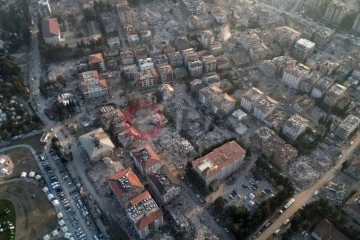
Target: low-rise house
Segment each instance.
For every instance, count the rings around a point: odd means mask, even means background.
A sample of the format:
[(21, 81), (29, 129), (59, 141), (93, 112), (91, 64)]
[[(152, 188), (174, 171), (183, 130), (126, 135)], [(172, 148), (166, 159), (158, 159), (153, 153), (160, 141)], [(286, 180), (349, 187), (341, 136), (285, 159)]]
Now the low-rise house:
[(183, 58), (180, 53), (181, 52), (175, 52), (167, 54), (168, 59), (170, 64), (173, 68), (175, 68), (183, 66)]
[(268, 96), (264, 96), (261, 100), (255, 103), (254, 102), (253, 115), (254, 117), (263, 122), (264, 122), (265, 118), (274, 111), (278, 104), (278, 102), (270, 97)]
[(303, 114), (311, 109), (315, 104), (315, 100), (311, 99), (307, 94), (304, 94), (296, 99), (293, 104), (293, 108), (297, 113), (302, 114)]
[(147, 178), (150, 185), (154, 191), (155, 193), (155, 198), (157, 198), (163, 204), (170, 202), (173, 199), (180, 194), (181, 189), (179, 185), (175, 183), (175, 178), (172, 174), (170, 170), (165, 166), (162, 166), (161, 168), (157, 170), (147, 174)]
[(89, 65), (92, 70), (97, 70), (98, 72), (102, 72), (106, 71), (104, 58), (103, 57), (102, 53), (98, 53), (96, 54), (92, 54), (88, 56), (88, 61)]
[(120, 58), (121, 62), (123, 65), (127, 65), (134, 64), (135, 62), (134, 55), (133, 51), (129, 50), (124, 51), (120, 52)]
[(217, 84), (213, 84), (200, 90), (199, 91), (199, 98), (200, 102), (210, 109), (212, 113), (217, 115), (221, 117), (223, 117), (231, 113), (235, 108), (236, 100), (226, 93), (225, 93), (221, 90)]
[(159, 65), (161, 66), (157, 66), (158, 73), (160, 78), (163, 84), (164, 83), (170, 83), (174, 81), (174, 73), (172, 68), (171, 65)]
[(345, 120), (341, 122), (341, 123), (338, 127), (335, 133), (337, 136), (343, 139), (347, 139), (351, 133), (355, 131), (358, 127), (360, 123), (360, 118), (352, 114), (351, 114), (347, 116)]
[(298, 64), (294, 66), (290, 66), (285, 69), (283, 73), (283, 82), (291, 88), (298, 89), (301, 81), (310, 73), (310, 68), (302, 64)]
[(210, 55), (202, 57), (202, 59), (204, 67), (204, 72), (206, 73), (211, 72), (215, 72), (216, 70), (217, 65), (217, 61), (215, 57), (213, 55)]
[(100, 79), (97, 70), (92, 70), (94, 71), (89, 71), (81, 73), (80, 73), (79, 77), (80, 83), (80, 90), (84, 99), (86, 100), (108, 96), (108, 89), (107, 84), (105, 79)]
[(46, 44), (47, 44), (51, 45), (60, 43), (61, 39), (61, 35), (60, 30), (58, 23), (57, 18), (48, 18), (42, 20), (42, 36)]
[(323, 102), (328, 106), (334, 106), (341, 97), (343, 97), (347, 89), (347, 88), (337, 83), (336, 82), (324, 95)]
[(146, 144), (130, 151), (130, 156), (131, 156), (136, 167), (144, 177), (149, 173), (158, 171), (161, 167), (161, 161), (159, 157), (155, 152), (150, 145)]
[(311, 97), (317, 99), (322, 98), (327, 90), (334, 84), (334, 79), (327, 77), (322, 77), (320, 80), (315, 83), (311, 92)]
[(335, 228), (333, 224), (329, 221), (326, 219), (322, 219), (315, 227), (311, 235), (315, 240), (349, 240), (349, 238), (348, 238)]
[(265, 95), (262, 91), (254, 87), (253, 87), (247, 91), (241, 98), (241, 107), (247, 111), (248, 112), (252, 112), (254, 107), (254, 104), (262, 99)]
[(344, 210), (347, 214), (357, 222), (360, 223), (360, 191), (359, 191), (354, 194), (354, 195), (350, 197), (346, 203), (345, 202)]
[(115, 147), (111, 140), (107, 135), (102, 128), (99, 128), (92, 131), (82, 135), (79, 138), (81, 145), (84, 149), (91, 161), (98, 161), (112, 153), (112, 152)]
[(234, 171), (238, 170), (244, 161), (245, 153), (246, 153), (244, 149), (234, 141), (231, 141), (215, 149), (210, 153), (204, 156), (194, 160), (192, 163), (194, 169), (208, 186), (211, 183), (216, 180), (222, 180), (231, 175)]
[(129, 168), (121, 171), (113, 176), (109, 179), (110, 186), (114, 194), (117, 198), (120, 204), (125, 211), (127, 216), (134, 227), (141, 240), (147, 237), (152, 229), (157, 229), (164, 225), (163, 213), (162, 212), (148, 191), (146, 191), (144, 187), (140, 181), (131, 168)]
[(154, 87), (160, 85), (159, 76), (155, 68), (151, 68), (151, 69), (144, 71), (131, 74), (134, 81), (134, 83), (137, 89), (142, 90)]
[(286, 121), (285, 121), (282, 129), (282, 133), (287, 136), (290, 140), (294, 141), (303, 133), (304, 133), (308, 125), (309, 120), (296, 113), (295, 113)]

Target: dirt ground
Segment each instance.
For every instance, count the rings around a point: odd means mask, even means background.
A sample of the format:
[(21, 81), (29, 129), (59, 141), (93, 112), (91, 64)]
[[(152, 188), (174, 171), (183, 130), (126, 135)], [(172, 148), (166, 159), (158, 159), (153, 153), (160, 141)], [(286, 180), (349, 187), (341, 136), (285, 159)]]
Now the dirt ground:
[(33, 156), (30, 150), (29, 149), (20, 147), (21, 148), (18, 148), (6, 151), (2, 154), (5, 154), (9, 156), (14, 165), (14, 168), (12, 173), (8, 175), (4, 176), (0, 176), (0, 180), (5, 180), (16, 177), (20, 177), (22, 171), (29, 173), (32, 170), (36, 172), (37, 174), (40, 173), (40, 172)]
[(55, 209), (47, 199), (41, 188), (33, 183), (27, 182), (24, 180), (19, 180), (21, 181), (2, 184), (0, 186), (0, 195), (2, 199), (6, 199), (10, 201), (14, 204), (16, 213), (16, 230), (15, 239), (18, 240), (41, 239), (47, 234), (56, 228), (57, 221)]

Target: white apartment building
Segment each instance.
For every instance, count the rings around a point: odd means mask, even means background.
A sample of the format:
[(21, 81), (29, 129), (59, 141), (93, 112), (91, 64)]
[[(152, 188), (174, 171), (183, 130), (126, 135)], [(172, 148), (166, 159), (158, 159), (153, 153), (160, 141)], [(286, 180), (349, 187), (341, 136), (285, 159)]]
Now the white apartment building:
[(288, 85), (290, 88), (297, 89), (298, 89), (301, 82), (310, 72), (310, 68), (302, 64), (298, 64), (294, 66), (290, 66), (285, 69), (283, 75), (283, 80), (287, 86)]

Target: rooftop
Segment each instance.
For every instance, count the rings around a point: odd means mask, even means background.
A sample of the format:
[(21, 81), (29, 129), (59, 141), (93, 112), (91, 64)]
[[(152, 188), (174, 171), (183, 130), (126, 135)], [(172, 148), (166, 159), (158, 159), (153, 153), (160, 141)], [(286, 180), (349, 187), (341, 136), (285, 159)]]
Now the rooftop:
[(318, 89), (324, 92), (325, 91), (330, 88), (333, 83), (334, 83), (334, 79), (328, 77), (324, 77), (322, 78), (318, 81), (315, 83), (314, 88)]
[(315, 43), (311, 41), (304, 38), (300, 38), (302, 39), (299, 39), (296, 43), (295, 47), (298, 48), (303, 48), (310, 49), (315, 47)]
[(340, 96), (345, 93), (345, 92), (347, 89), (347, 88), (337, 83), (335, 84), (328, 90), (327, 94), (330, 94), (336, 96)]
[(316, 226), (313, 231), (312, 235), (315, 235), (321, 239), (328, 240), (326, 239), (337, 240), (350, 240), (345, 236), (341, 233), (341, 232), (337, 230), (331, 222), (326, 219), (322, 219)]
[(277, 101), (268, 96), (264, 96), (261, 100), (254, 104), (256, 108), (261, 110), (261, 111), (266, 113), (273, 110), (277, 105), (278, 103)]
[(298, 131), (308, 124), (309, 120), (296, 113), (292, 115), (285, 123), (289, 128), (296, 129), (296, 131)]
[(240, 158), (244, 158), (245, 154), (245, 150), (239, 145), (235, 141), (231, 141), (215, 149), (210, 153), (204, 156), (193, 161), (193, 167), (200, 171), (204, 178), (208, 178), (214, 175), (224, 168), (232, 164)]
[(257, 101), (263, 97), (264, 95), (264, 93), (260, 90), (257, 88), (253, 87), (247, 91), (247, 92), (242, 96), (248, 100), (253, 103)]
[(96, 53), (98, 54), (93, 54), (88, 56), (88, 60), (89, 64), (92, 64), (101, 63), (105, 60), (104, 59), (102, 55), (102, 53)]
[(142, 167), (144, 171), (148, 170), (148, 169), (157, 164), (161, 164), (161, 161), (159, 157), (151, 147), (149, 144), (146, 144), (146, 145), (139, 147), (130, 151), (130, 154), (134, 160), (135, 161), (137, 161)]
[(284, 71), (292, 75), (297, 77), (298, 78), (305, 77), (310, 72), (310, 68), (302, 64), (298, 64), (296, 65), (291, 65), (287, 67)]
[(43, 19), (42, 24), (42, 34), (44, 38), (48, 38), (61, 35), (60, 34), (60, 32), (58, 23), (57, 18), (50, 18), (46, 19)]
[(352, 114), (351, 114), (347, 116), (345, 120), (341, 123), (339, 127), (340, 127), (347, 130), (348, 131), (352, 131), (356, 129), (359, 126), (360, 122), (360, 118)]
[(137, 195), (144, 191), (144, 187), (136, 175), (131, 168), (127, 168), (127, 169), (122, 170), (116, 174), (109, 178), (110, 184), (113, 191), (117, 196), (120, 200), (124, 200), (127, 201)]
[(236, 100), (226, 93), (225, 93), (221, 90), (217, 84), (212, 84), (208, 87), (203, 88), (198, 92), (200, 93), (207, 99), (220, 109), (226, 111), (230, 106), (236, 102)]
[(83, 147), (91, 159), (99, 157), (103, 154), (114, 149), (115, 146), (107, 135), (101, 127), (90, 132), (80, 136), (79, 139)]
[(167, 175), (170, 171), (167, 169), (166, 168), (164, 172), (165, 165), (162, 168), (155, 172), (154, 172), (147, 174), (147, 178), (151, 181), (156, 188), (157, 190), (162, 196), (169, 192), (178, 187), (179, 186), (175, 185)]

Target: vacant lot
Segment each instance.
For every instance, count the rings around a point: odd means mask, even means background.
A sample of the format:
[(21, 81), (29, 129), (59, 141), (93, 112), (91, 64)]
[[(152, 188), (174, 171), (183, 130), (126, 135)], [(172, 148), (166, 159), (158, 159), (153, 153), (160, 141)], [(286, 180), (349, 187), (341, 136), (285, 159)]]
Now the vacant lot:
[(24, 179), (20, 179), (16, 182), (4, 183), (0, 183), (0, 194), (1, 198), (12, 202), (15, 208), (16, 216), (16, 232), (15, 236), (17, 240), (42, 239), (43, 236), (55, 229), (57, 222), (55, 209), (50, 203), (38, 185), (31, 182), (28, 182)]
[(12, 174), (11, 174), (7, 176), (0, 177), (0, 180), (4, 180), (16, 177), (20, 177), (22, 171), (29, 173), (28, 172), (32, 170), (38, 173), (40, 172), (33, 156), (30, 150), (26, 149), (28, 148), (19, 147), (19, 148), (12, 149), (4, 152), (3, 153), (9, 156), (14, 164), (14, 168)]
[[(0, 224), (4, 224), (4, 223), (9, 221), (12, 225), (16, 227), (16, 218), (14, 205), (9, 201), (4, 199), (0, 199)], [(5, 230), (2, 232), (0, 232), (0, 239), (10, 239), (10, 232), (9, 228), (4, 229), (4, 225), (3, 227), (1, 227)], [(5, 212), (8, 211), (8, 213)]]

